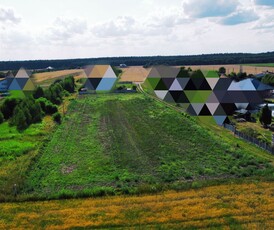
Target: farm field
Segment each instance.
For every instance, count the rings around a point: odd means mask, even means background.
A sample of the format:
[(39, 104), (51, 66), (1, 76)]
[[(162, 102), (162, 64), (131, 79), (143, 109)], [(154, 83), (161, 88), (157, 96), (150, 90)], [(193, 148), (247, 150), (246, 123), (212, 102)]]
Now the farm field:
[(69, 75), (73, 75), (76, 81), (77, 80), (85, 77), (84, 72), (82, 69), (72, 69), (70, 70), (51, 71), (50, 72), (36, 73), (32, 75), (32, 80), (36, 83), (34, 84), (39, 85), (43, 87), (46, 87), (53, 83), (55, 80), (60, 79), (64, 79), (65, 77)]
[(245, 64), (249, 66), (263, 67), (274, 67), (274, 63), (260, 63), (258, 64)]
[[(240, 65), (198, 65), (194, 66), (184, 66), (187, 68), (189, 67), (194, 70), (200, 69), (203, 70), (214, 70), (218, 71), (220, 67), (225, 67), (227, 73), (234, 72), (238, 73), (240, 70)], [(242, 65), (242, 70), (248, 74), (258, 74), (262, 72), (267, 71), (274, 72), (274, 66), (270, 65), (269, 66), (261, 65), (263, 66), (257, 65)]]
[(114, 228), (119, 229), (194, 229), (198, 228), (221, 229), (274, 229), (274, 219), (273, 215), (274, 209), (273, 182), (258, 182), (254, 183), (245, 183), (240, 185), (232, 184), (215, 186), (179, 192), (171, 191), (163, 192), (156, 195), (126, 196), (64, 200), (37, 202), (13, 203), (4, 203), (0, 204), (0, 229), (76, 229), (80, 228), (93, 229), (97, 228), (104, 229)]
[(143, 66), (133, 66), (131, 67), (123, 68), (122, 70), (123, 72), (120, 79), (121, 82), (128, 82), (126, 81), (133, 82), (144, 82), (150, 69), (148, 67), (147, 69), (142, 67)]
[(112, 194), (133, 194), (137, 193), (159, 191), (163, 189), (184, 187), (188, 181), (206, 184), (208, 180), (226, 180), (230, 178), (237, 178), (268, 176), (273, 176), (273, 169), (268, 158), (261, 157), (267, 154), (260, 150), (262, 156), (234, 145), (229, 144), (220, 137), (196, 124), (195, 119), (190, 119), (158, 102), (141, 94), (123, 95), (105, 95), (101, 94), (88, 96), (72, 101), (63, 123), (52, 136), (51, 140), (45, 147), (41, 156), (29, 171), (22, 193), (41, 198), (53, 198), (83, 196), (94, 196)]

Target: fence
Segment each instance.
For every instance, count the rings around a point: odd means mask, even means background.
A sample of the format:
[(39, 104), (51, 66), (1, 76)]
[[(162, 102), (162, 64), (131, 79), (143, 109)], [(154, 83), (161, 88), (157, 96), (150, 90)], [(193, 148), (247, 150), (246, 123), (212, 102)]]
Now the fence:
[(228, 124), (224, 124), (224, 128), (225, 128), (233, 132), (234, 134), (235, 135), (246, 141), (256, 145), (257, 146), (271, 153), (272, 154), (274, 154), (274, 147), (271, 146), (264, 142), (259, 141), (258, 139), (247, 135), (242, 132), (238, 131), (235, 126)]

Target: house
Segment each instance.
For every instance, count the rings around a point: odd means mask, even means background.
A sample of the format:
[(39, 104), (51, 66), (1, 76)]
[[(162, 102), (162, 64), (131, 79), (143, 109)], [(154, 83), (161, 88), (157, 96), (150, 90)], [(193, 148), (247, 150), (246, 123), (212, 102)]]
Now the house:
[(119, 67), (122, 68), (126, 68), (128, 66), (125, 64), (120, 64)]
[(49, 71), (54, 70), (54, 68), (50, 66), (49, 66), (45, 69)]

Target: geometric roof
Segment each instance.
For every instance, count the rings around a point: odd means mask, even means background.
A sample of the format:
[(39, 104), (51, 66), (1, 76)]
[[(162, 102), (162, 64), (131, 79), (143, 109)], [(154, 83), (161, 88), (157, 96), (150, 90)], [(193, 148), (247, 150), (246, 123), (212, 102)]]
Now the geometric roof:
[(117, 77), (115, 73), (110, 65), (89, 65), (91, 66), (87, 66), (84, 70), (86, 81), (85, 79), (84, 87), (88, 89), (88, 90), (103, 91), (110, 91), (113, 87), (117, 79)]
[(30, 77), (30, 73), (25, 70), (24, 68), (20, 68), (18, 72), (17, 73), (13, 79), (11, 72), (7, 78), (8, 81), (10, 81), (9, 83), (8, 90), (19, 90), (24, 92), (31, 91), (35, 90), (35, 85), (32, 81)]
[(190, 115), (202, 117), (211, 117), (217, 124), (221, 124), (227, 120), (227, 116), (233, 114), (236, 109), (249, 108), (256, 104), (259, 104), (263, 102), (261, 91), (269, 90), (273, 90), (273, 87), (263, 84), (255, 79), (247, 79), (237, 82), (225, 77), (220, 78), (216, 71), (200, 71), (200, 70), (192, 72), (185, 69), (166, 66), (157, 66), (151, 68), (145, 81), (145, 85), (154, 91), (155, 95), (159, 98), (167, 102), (181, 104)]

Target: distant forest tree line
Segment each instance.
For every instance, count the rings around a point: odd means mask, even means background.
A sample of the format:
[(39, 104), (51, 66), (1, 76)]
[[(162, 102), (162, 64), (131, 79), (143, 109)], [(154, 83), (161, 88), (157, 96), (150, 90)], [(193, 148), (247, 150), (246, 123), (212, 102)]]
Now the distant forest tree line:
[(178, 65), (182, 66), (189, 65), (205, 65), (238, 64), (267, 63), (274, 63), (274, 52), (269, 52), (265, 53), (260, 53), (256, 54), (246, 53), (213, 54), (194, 55), (178, 56), (157, 56), (115, 57), (94, 58), (78, 59), (50, 60), (41, 60), (19, 61), (0, 61), (0, 71), (9, 70), (17, 70), (22, 66), (28, 69), (44, 69), (50, 66), (54, 67), (56, 69), (69, 69), (80, 68), (87, 65), (106, 64), (116, 66), (120, 65), (121, 63), (125, 64), (129, 66), (135, 66), (140, 65), (144, 66), (159, 65)]

